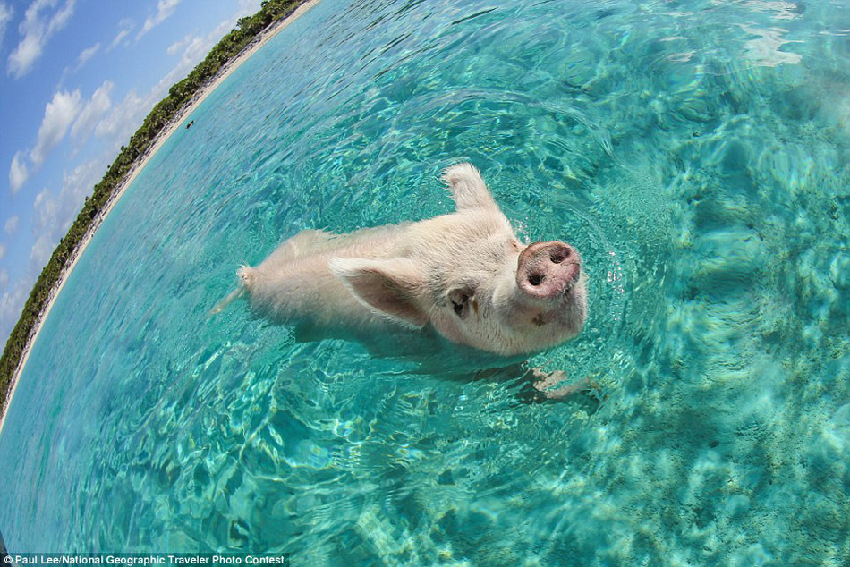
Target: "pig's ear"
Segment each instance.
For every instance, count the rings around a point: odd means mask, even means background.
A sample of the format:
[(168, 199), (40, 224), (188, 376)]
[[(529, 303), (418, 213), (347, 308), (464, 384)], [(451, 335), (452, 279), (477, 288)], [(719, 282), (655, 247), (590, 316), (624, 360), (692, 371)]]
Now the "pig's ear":
[(375, 259), (335, 258), (327, 262), (330, 269), (359, 301), (372, 310), (399, 323), (412, 327), (422, 327), (429, 321), (425, 311), (420, 308), (417, 298), (421, 295), (425, 279), (412, 261), (405, 259)]
[(442, 179), (448, 186), (451, 191), (455, 201), (457, 210), (461, 211), (465, 209), (480, 208), (498, 210), (498, 207), (480, 175), (479, 171), (469, 163), (462, 163), (447, 168), (443, 174)]

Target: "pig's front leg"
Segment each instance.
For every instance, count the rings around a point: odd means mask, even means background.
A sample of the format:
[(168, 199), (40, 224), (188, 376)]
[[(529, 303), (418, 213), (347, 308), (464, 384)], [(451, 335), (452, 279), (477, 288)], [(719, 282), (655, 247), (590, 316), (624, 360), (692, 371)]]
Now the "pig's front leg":
[(602, 396), (600, 386), (590, 378), (586, 377), (570, 384), (563, 384), (567, 378), (566, 373), (562, 370), (551, 372), (546, 372), (539, 368), (531, 368), (529, 378), (533, 389), (530, 401), (545, 401), (549, 400), (558, 401), (567, 399), (578, 394), (585, 394), (598, 401), (602, 401)]

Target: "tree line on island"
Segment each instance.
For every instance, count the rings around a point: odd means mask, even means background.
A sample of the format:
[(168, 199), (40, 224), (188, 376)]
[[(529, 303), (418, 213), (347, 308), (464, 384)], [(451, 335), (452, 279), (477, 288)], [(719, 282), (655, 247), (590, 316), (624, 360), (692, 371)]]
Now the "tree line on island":
[(48, 305), (52, 290), (57, 286), (64, 271), (73, 260), (78, 248), (94, 225), (95, 221), (108, 204), (129, 174), (137, 160), (143, 159), (155, 142), (158, 135), (166, 129), (179, 114), (222, 70), (225, 65), (249, 47), (256, 38), (273, 24), (291, 15), (305, 0), (268, 0), (261, 3), (261, 8), (256, 14), (239, 19), (235, 29), (229, 32), (185, 78), (171, 87), (167, 96), (154, 106), (127, 145), (123, 147), (101, 181), (95, 185), (91, 196), (87, 197), (80, 213), (58, 245), (36, 282), (0, 358), (0, 416), (5, 411), (10, 388), (27, 346), (33, 337), (41, 316)]

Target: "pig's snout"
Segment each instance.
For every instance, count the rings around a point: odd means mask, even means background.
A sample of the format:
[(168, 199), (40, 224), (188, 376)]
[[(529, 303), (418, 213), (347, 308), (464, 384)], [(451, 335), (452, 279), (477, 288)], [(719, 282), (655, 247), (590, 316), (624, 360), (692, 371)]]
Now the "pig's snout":
[(558, 241), (536, 242), (528, 246), (519, 256), (516, 277), (516, 282), (520, 289), (532, 297), (539, 299), (552, 299), (562, 294), (567, 290), (578, 280), (581, 270), (581, 258), (577, 251), (568, 244)]

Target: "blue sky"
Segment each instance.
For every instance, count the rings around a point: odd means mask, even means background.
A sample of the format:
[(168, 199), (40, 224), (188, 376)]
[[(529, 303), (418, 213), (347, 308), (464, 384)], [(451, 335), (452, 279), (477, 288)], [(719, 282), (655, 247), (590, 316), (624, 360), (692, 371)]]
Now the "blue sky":
[(258, 11), (260, 0), (0, 0), (0, 213), (0, 348), (5, 344), (34, 283), (58, 243), (78, 213), (86, 197), (153, 106), (166, 95), (170, 86), (185, 77), (223, 35), (232, 29), (239, 17)]

